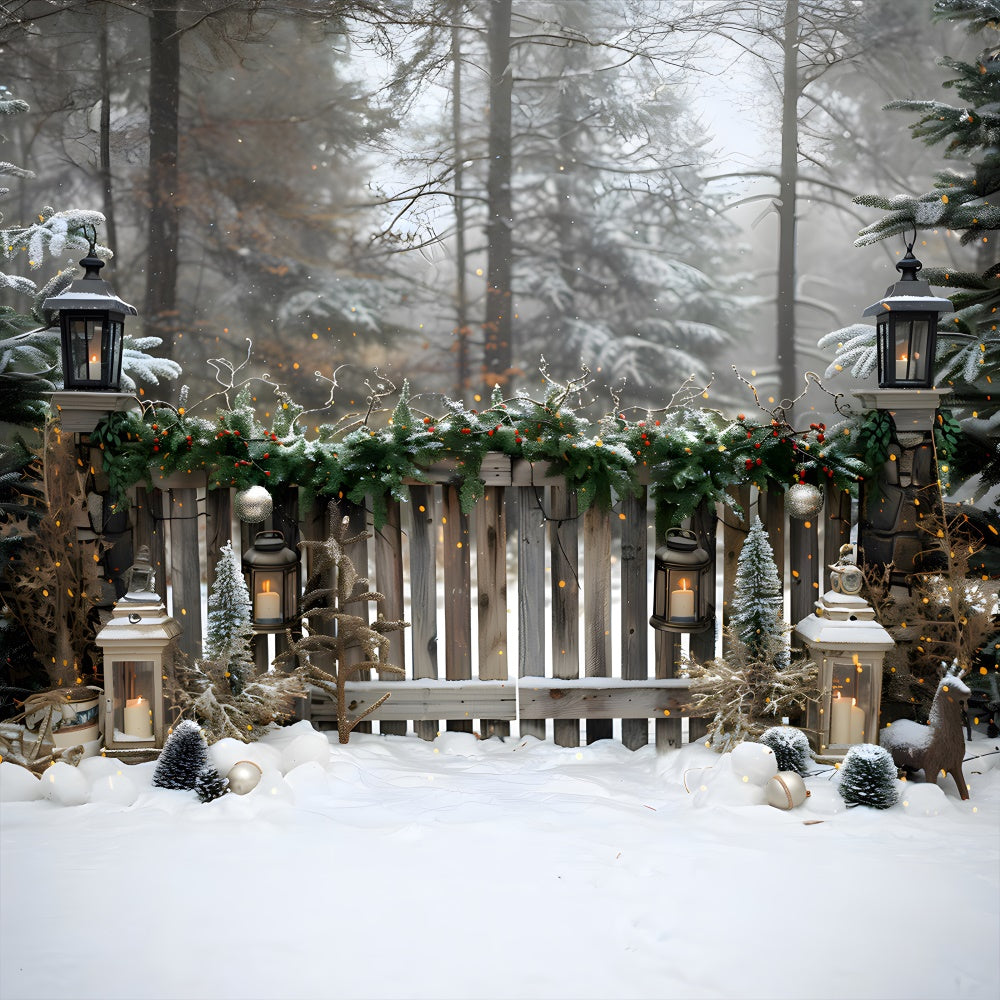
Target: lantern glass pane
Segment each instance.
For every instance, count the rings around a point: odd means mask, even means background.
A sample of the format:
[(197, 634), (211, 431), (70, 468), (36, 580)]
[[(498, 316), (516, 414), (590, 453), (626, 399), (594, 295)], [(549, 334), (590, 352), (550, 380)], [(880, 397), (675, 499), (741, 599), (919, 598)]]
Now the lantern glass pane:
[(123, 742), (153, 740), (153, 701), (155, 692), (154, 675), (157, 665), (151, 660), (111, 661), (111, 679), (114, 740)]
[(926, 317), (904, 317), (896, 316), (893, 330), (894, 344), (893, 352), (895, 377), (897, 381), (921, 381), (925, 379), (930, 361), (929, 352), (930, 325)]
[[(865, 675), (858, 673), (858, 666), (864, 665), (852, 658), (838, 658), (833, 661), (832, 668), (831, 698), (829, 720), (829, 737), (828, 746), (833, 747), (841, 747), (864, 742), (864, 735), (870, 706), (866, 701), (863, 705), (859, 692), (859, 678)], [(867, 689), (870, 696), (870, 685)]]
[(283, 597), (283, 573), (279, 570), (256, 570), (252, 571), (252, 586), (254, 623), (262, 625), (281, 624), (284, 620)]

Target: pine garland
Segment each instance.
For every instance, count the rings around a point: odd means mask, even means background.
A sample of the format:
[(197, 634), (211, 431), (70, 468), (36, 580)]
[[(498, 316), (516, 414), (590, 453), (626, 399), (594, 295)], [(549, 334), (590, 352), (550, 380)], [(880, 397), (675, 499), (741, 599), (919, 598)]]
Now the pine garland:
[(408, 481), (427, 481), (425, 469), (442, 460), (454, 461), (463, 512), (469, 512), (484, 490), (480, 467), (488, 451), (549, 466), (577, 496), (581, 512), (592, 506), (606, 512), (621, 497), (638, 494), (647, 482), (656, 505), (659, 532), (679, 523), (703, 501), (732, 503), (727, 489), (747, 483), (772, 491), (808, 479), (832, 489), (856, 493), (858, 482), (869, 470), (847, 427), (831, 441), (820, 423), (802, 431), (777, 418), (755, 423), (742, 414), (735, 420), (685, 401), (633, 419), (622, 408), (593, 420), (574, 407), (584, 383), (550, 383), (545, 397), (537, 400), (522, 391), (505, 400), (497, 390), (482, 412), (448, 399), (440, 416), (418, 416), (412, 411), (406, 382), (384, 426), (375, 425), (379, 402), (395, 387), (374, 389), (365, 418), (314, 425), (307, 436), (301, 407), (280, 391), (270, 427), (259, 422), (248, 387), (236, 391), (234, 403), (218, 410), (214, 421), (192, 414), (189, 408), (145, 405), (141, 410), (110, 414), (91, 436), (101, 449), (114, 503), (125, 506), (129, 489), (142, 481), (152, 486), (154, 475), (203, 472), (210, 488), (297, 485), (304, 505), (339, 497), (371, 506), (377, 530), (384, 524), (387, 499), (406, 500)]

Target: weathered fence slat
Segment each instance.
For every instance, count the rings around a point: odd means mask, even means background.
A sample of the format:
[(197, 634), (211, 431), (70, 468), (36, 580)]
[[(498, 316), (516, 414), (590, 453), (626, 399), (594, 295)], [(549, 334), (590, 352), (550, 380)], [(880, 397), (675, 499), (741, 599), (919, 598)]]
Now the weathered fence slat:
[[(376, 589), (385, 599), (383, 613), (388, 621), (402, 620), (404, 616), (404, 592), (400, 503), (391, 498), (387, 502), (387, 521), (374, 535), (374, 553)], [(388, 633), (389, 663), (405, 669), (405, 646), (404, 629)], [(406, 720), (385, 720), (380, 723), (380, 732), (393, 735), (406, 735)], [(394, 682), (402, 681), (402, 675), (379, 670), (379, 680)]]
[[(702, 502), (696, 509), (692, 517), (692, 527), (710, 558), (711, 569), (709, 578), (715, 583), (717, 575), (717, 529), (718, 521), (716, 505)], [(690, 652), (692, 657), (702, 662), (712, 659), (715, 655), (716, 643), (716, 626), (714, 622), (711, 627), (702, 632), (693, 634), (690, 640)], [(693, 743), (707, 734), (707, 721), (702, 718), (691, 717), (688, 722), (688, 740)], [(715, 603), (714, 593), (711, 600)]]
[[(579, 678), (579, 613), (578, 524), (576, 518), (576, 497), (560, 481), (549, 488), (550, 548), (553, 677)], [(579, 745), (579, 720), (558, 719), (554, 724), (554, 740), (558, 745), (572, 747)]]
[[(657, 679), (667, 680), (675, 678), (677, 660), (680, 650), (679, 636), (670, 632), (655, 630), (655, 658)], [(656, 715), (655, 730), (655, 740), (657, 749), (662, 750), (680, 747), (682, 739), (682, 717), (680, 712), (666, 707)]]
[[(469, 516), (461, 511), (458, 487), (446, 484), (443, 489), (443, 536), (446, 650), (445, 675), (448, 680), (459, 680), (472, 678), (471, 588), (470, 543)], [(448, 730), (473, 732), (473, 719), (467, 712), (462, 717), (447, 719)]]
[[(609, 514), (591, 506), (584, 515), (584, 664), (586, 677), (608, 677), (611, 672), (611, 597), (610, 578), (611, 556), (611, 531)], [(588, 744), (604, 739), (611, 739), (613, 734), (610, 717), (587, 716), (586, 739)]]
[[(345, 553), (353, 565), (358, 577), (368, 578), (368, 539), (359, 536), (368, 529), (368, 518), (366, 508), (362, 505), (353, 503), (345, 499), (340, 502), (341, 514), (349, 519), (347, 538), (355, 537), (357, 540), (345, 546)], [(364, 600), (349, 605), (346, 610), (360, 618), (366, 623), (370, 622), (371, 605)], [(364, 661), (364, 651), (355, 645), (344, 651), (344, 659), (348, 667)], [(358, 681), (364, 681), (370, 678), (370, 670), (355, 670), (350, 673), (351, 678)], [(372, 731), (371, 723), (366, 721), (358, 724), (355, 731), (368, 733)]]
[[(517, 574), (518, 612), (518, 672), (520, 677), (544, 675), (546, 664), (544, 622), (545, 592), (545, 525), (543, 513), (539, 508), (535, 486), (516, 487), (518, 494), (518, 570)], [(545, 739), (545, 720), (528, 720), (521, 723), (521, 733)]]
[(185, 624), (177, 645), (193, 660), (202, 656), (201, 569), (199, 542), (197, 489), (183, 488), (169, 490), (170, 546), (170, 574), (172, 593), (172, 616)]
[[(476, 552), (478, 607), (478, 647), (479, 653), (478, 676), (484, 680), (505, 680), (508, 676), (506, 539), (507, 531), (504, 487), (487, 486), (482, 501), (477, 505), (474, 515), (476, 526)], [(481, 721), (480, 731), (483, 737), (510, 735), (509, 720), (484, 717)]]
[[(640, 497), (627, 496), (623, 499), (619, 521), (621, 529), (620, 553), (621, 589), (621, 666), (623, 680), (645, 680), (648, 675), (648, 640), (649, 636), (647, 570), (648, 562), (647, 491), (644, 487)], [(622, 719), (622, 741), (625, 746), (634, 750), (648, 743), (649, 722), (647, 717), (628, 718)]]
[[(415, 679), (438, 678), (437, 621), (436, 523), (433, 486), (414, 485), (409, 487), (411, 501), (408, 507), (410, 514), (409, 540), (410, 564), (411, 654), (411, 674)], [(433, 740), (438, 731), (440, 720), (416, 720), (415, 731), (422, 739)]]
[(790, 562), (790, 609), (791, 623), (797, 623), (812, 612), (814, 603), (818, 596), (820, 575), (819, 556), (819, 535), (817, 519), (814, 517), (806, 520), (790, 518), (788, 523)]

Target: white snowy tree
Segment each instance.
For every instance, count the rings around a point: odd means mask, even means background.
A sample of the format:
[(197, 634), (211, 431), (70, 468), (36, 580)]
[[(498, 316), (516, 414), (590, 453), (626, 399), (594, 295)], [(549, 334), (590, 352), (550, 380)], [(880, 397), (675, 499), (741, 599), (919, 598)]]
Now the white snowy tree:
[[(783, 606), (783, 595), (771, 544), (759, 516), (755, 516), (737, 563), (730, 627), (753, 655), (764, 648), (772, 638), (783, 636), (785, 629), (782, 618)], [(779, 665), (787, 663), (786, 653)]]
[(226, 675), (234, 694), (240, 694), (255, 666), (251, 648), (253, 638), (251, 601), (238, 559), (229, 540), (222, 549), (209, 599), (208, 627), (205, 648), (205, 658), (225, 664)]

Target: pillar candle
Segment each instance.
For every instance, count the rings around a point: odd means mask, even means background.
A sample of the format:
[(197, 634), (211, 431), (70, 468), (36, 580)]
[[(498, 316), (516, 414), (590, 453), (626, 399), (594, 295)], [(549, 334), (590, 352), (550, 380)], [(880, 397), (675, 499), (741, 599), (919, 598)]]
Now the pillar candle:
[(904, 355), (895, 361), (895, 371), (897, 379), (907, 379), (908, 360), (906, 355)]
[(257, 593), (255, 597), (254, 616), (258, 621), (281, 621), (280, 595), (273, 591), (262, 591)]
[(847, 699), (841, 698), (838, 691), (836, 697), (831, 701), (830, 744), (846, 744), (850, 742), (851, 702)]
[(150, 703), (142, 697), (127, 700), (124, 710), (124, 731), (127, 736), (145, 739), (152, 738), (153, 734), (150, 707)]
[(681, 580), (681, 589), (672, 591), (670, 597), (670, 619), (694, 619), (695, 615), (694, 598), (694, 591), (686, 586), (688, 580)]

